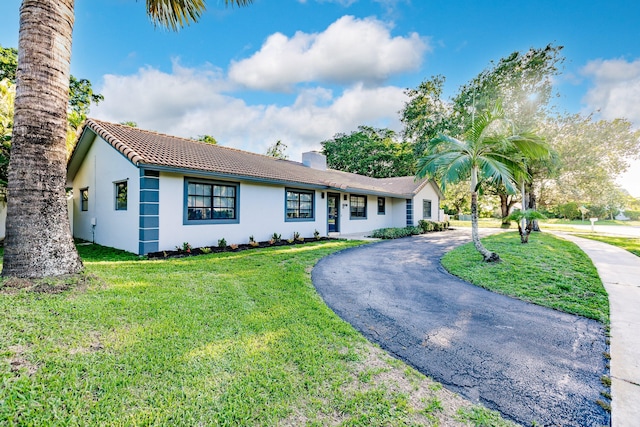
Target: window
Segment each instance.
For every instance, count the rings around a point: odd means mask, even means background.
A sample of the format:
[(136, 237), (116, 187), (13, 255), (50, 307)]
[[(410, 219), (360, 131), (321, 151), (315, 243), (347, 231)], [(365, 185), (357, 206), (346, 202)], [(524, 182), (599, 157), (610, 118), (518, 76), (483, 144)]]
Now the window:
[(115, 182), (115, 210), (127, 210), (127, 187), (128, 181)]
[(301, 190), (287, 189), (286, 192), (286, 216), (285, 220), (290, 221), (301, 220), (299, 221), (314, 220), (314, 192)]
[(238, 222), (238, 195), (239, 185), (232, 183), (213, 182), (207, 181), (185, 180), (186, 194), (186, 222)]
[(378, 214), (380, 215), (384, 215), (386, 211), (386, 199), (383, 197), (378, 197)]
[(350, 198), (350, 216), (352, 219), (363, 218), (367, 218), (367, 196), (351, 195)]
[(89, 197), (88, 188), (82, 188), (84, 189), (80, 189), (80, 203), (81, 211), (88, 211), (88, 205)]
[(423, 218), (425, 219), (429, 219), (432, 217), (431, 210), (432, 208), (432, 204), (431, 200), (423, 200)]

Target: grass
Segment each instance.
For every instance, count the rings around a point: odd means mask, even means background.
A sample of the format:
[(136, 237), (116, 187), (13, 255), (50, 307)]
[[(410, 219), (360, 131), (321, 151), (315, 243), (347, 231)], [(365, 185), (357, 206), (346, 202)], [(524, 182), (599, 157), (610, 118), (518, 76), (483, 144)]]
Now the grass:
[(499, 254), (503, 261), (499, 263), (481, 263), (481, 256), (471, 244), (463, 245), (446, 254), (442, 260), (443, 266), (451, 273), (486, 289), (559, 310), (597, 320), (609, 324), (609, 308), (607, 294), (592, 262), (575, 244), (544, 233), (534, 233), (530, 236), (528, 244), (520, 244), (518, 232), (506, 232), (490, 236), (482, 240), (487, 248)]
[(501, 418), (500, 413), (481, 407), (475, 407), (471, 408), (464, 408), (458, 411), (459, 420), (468, 422), (475, 426), (497, 427), (502, 426), (507, 427), (511, 425), (511, 424)]
[(285, 425), (401, 426), (416, 425), (467, 425), (457, 414), (477, 408), (372, 345), (322, 303), (308, 276), (313, 265), (323, 256), (360, 243), (343, 241), (154, 261), (96, 246), (79, 246), (87, 271), (81, 286), (58, 287), (56, 293), (45, 293), (52, 287), (11, 287), (5, 280), (0, 290), (0, 425), (146, 425)]
[[(591, 224), (590, 220), (586, 217), (584, 221), (580, 220), (570, 220), (564, 219), (552, 218), (544, 221), (544, 223), (549, 224), (574, 225), (586, 225), (590, 226)], [(605, 219), (598, 219), (598, 221), (594, 224), (599, 225), (609, 225), (632, 226), (640, 226), (640, 221), (625, 221)]]
[(640, 238), (634, 238), (618, 237), (606, 236), (598, 234), (576, 234), (576, 236), (587, 238), (594, 240), (600, 241), (611, 245), (619, 247), (628, 251), (635, 255), (640, 257)]
[[(501, 228), (501, 220), (493, 218), (479, 218), (478, 222), (480, 228)], [(451, 219), (450, 222), (450, 227), (471, 227), (471, 221), (465, 221), (455, 220)], [(511, 227), (517, 229), (517, 225), (512, 223)]]
[[(569, 220), (553, 218), (541, 220), (539, 225), (543, 228), (546, 226), (556, 229), (574, 230), (573, 225), (591, 226), (590, 220), (580, 221), (582, 220)], [(608, 220), (599, 220), (594, 224), (599, 225), (635, 226), (640, 226), (640, 221), (630, 221)], [(494, 218), (479, 218), (479, 228), (501, 228), (501, 220)], [(450, 220), (450, 225), (453, 227), (471, 227), (471, 221)], [(510, 226), (511, 229), (517, 229), (517, 224), (512, 222)]]

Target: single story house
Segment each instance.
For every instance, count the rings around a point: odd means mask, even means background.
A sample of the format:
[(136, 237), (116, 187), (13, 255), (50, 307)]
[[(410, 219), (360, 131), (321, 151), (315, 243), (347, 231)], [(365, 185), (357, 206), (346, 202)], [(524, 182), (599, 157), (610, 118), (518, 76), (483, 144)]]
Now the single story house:
[(324, 155), (316, 152), (303, 153), (302, 163), (281, 159), (93, 119), (89, 119), (84, 126), (76, 146), (68, 162), (67, 183), (73, 194), (72, 230), (75, 237), (139, 254), (172, 249), (188, 241), (193, 247), (215, 246), (222, 237), (230, 244), (247, 243), (251, 235), (257, 241), (267, 241), (275, 232), (287, 240), (297, 231), (303, 237), (312, 237), (316, 229), (322, 236), (364, 232), (385, 227), (402, 227), (416, 224), (423, 218), (438, 221), (444, 219), (438, 205), (442, 196), (434, 182), (406, 177), (379, 179), (328, 169)]

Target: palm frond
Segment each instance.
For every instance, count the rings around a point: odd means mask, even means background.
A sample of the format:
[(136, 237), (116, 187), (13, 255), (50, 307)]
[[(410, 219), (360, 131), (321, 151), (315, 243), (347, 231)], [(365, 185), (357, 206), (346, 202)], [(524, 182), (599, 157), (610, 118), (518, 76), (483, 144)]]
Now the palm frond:
[(480, 158), (478, 164), (481, 176), (493, 184), (503, 184), (509, 192), (516, 192), (515, 180), (511, 171), (508, 166), (501, 161), (495, 158), (488, 156)]
[(437, 153), (420, 158), (417, 163), (417, 170), (416, 177), (420, 179), (426, 177), (439, 181), (444, 192), (447, 185), (458, 181), (469, 174), (470, 166), (469, 157), (466, 153), (455, 151), (457, 152), (449, 152)]
[(447, 168), (446, 171), (441, 178), (441, 186), (443, 190), (446, 189), (446, 185), (455, 183), (469, 178), (472, 164), (471, 160), (468, 156), (460, 155), (453, 159), (452, 159)]
[(494, 105), (491, 111), (486, 111), (477, 117), (470, 128), (465, 135), (465, 139), (478, 142), (482, 141), (486, 135), (488, 129), (493, 123), (506, 120), (504, 111), (500, 101), (497, 101)]
[(534, 133), (530, 132), (524, 132), (517, 135), (513, 135), (508, 138), (510, 143), (520, 151), (528, 158), (533, 159), (541, 159), (548, 158), (551, 154), (551, 150), (545, 139)]
[[(206, 9), (205, 0), (146, 0), (147, 13), (154, 24), (176, 31), (181, 28), (197, 21)], [(226, 5), (232, 4), (233, 5), (244, 6), (250, 4), (254, 0), (225, 0)]]
[(426, 152), (428, 154), (432, 154), (445, 151), (449, 151), (456, 150), (463, 151), (468, 149), (468, 143), (464, 140), (460, 140), (456, 138), (449, 135), (443, 134), (439, 134), (438, 136), (430, 140), (427, 145)]

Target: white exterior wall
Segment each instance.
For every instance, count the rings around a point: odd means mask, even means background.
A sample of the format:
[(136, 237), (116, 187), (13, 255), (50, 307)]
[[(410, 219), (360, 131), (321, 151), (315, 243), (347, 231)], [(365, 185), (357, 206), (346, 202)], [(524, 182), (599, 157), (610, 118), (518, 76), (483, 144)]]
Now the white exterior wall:
[[(224, 238), (228, 244), (247, 244), (251, 235), (257, 241), (268, 241), (274, 233), (280, 234), (283, 240), (292, 238), (294, 232), (298, 232), (303, 237), (313, 237), (314, 231), (318, 230), (321, 235), (326, 235), (326, 199), (321, 199), (321, 191), (315, 191), (315, 219), (311, 221), (285, 221), (285, 186), (262, 184), (243, 181), (228, 181), (239, 183), (239, 224), (184, 224), (184, 175), (161, 172), (160, 177), (159, 208), (159, 250), (171, 250), (185, 242), (189, 243), (194, 247), (217, 246), (219, 239)], [(191, 177), (208, 180), (223, 181), (194, 175)]]
[[(286, 188), (305, 189), (291, 186), (228, 180), (239, 184), (239, 224), (184, 224), (184, 175), (180, 173), (161, 172), (159, 178), (158, 250), (172, 250), (186, 242), (190, 243), (193, 247), (216, 246), (219, 239), (224, 238), (228, 244), (247, 244), (251, 235), (258, 241), (266, 241), (275, 233), (281, 234), (282, 239), (290, 239), (296, 231), (303, 237), (312, 237), (316, 230), (323, 236), (327, 236), (327, 190), (315, 190), (314, 221), (285, 221)], [(73, 181), (73, 201), (72, 220), (74, 236), (103, 245), (138, 253), (140, 240), (140, 170), (100, 137), (96, 137)], [(350, 194), (359, 194), (340, 192), (339, 196), (340, 202), (339, 233), (343, 234), (367, 232), (384, 227), (404, 227), (406, 223), (406, 199), (386, 197), (386, 208), (384, 216), (377, 213), (377, 196), (367, 195), (367, 219), (350, 219)], [(422, 199), (432, 200), (432, 221), (441, 221), (438, 194), (430, 182), (413, 199), (414, 213), (412, 218), (415, 226), (422, 217)], [(128, 183), (128, 202), (126, 211), (115, 211), (115, 183), (126, 179)], [(89, 188), (89, 202), (88, 211), (81, 211), (79, 190), (83, 188)], [(189, 177), (215, 181), (225, 181), (195, 174)], [(95, 228), (91, 223), (95, 217)]]
[(394, 211), (393, 207), (397, 204), (392, 202), (394, 199), (386, 197), (386, 209), (384, 215), (378, 213), (378, 196), (367, 195), (367, 219), (361, 218), (350, 219), (350, 195), (361, 195), (357, 193), (348, 193), (346, 202), (344, 199), (344, 193), (340, 193), (340, 220), (339, 225), (341, 234), (345, 234), (366, 232), (381, 228), (394, 227)]
[[(413, 218), (414, 226), (417, 226), (419, 221), (423, 219), (434, 221), (441, 221), (444, 219), (440, 217), (439, 200), (439, 196), (433, 185), (432, 181), (423, 187), (413, 198), (413, 207), (414, 211)], [(423, 218), (423, 200), (431, 200), (431, 218)]]
[[(296, 231), (303, 237), (312, 237), (316, 229), (323, 236), (327, 235), (327, 191), (323, 199), (320, 190), (315, 191), (315, 221), (285, 221), (285, 206), (286, 188), (297, 188), (242, 181), (228, 181), (232, 183), (239, 183), (239, 224), (184, 224), (184, 175), (175, 173), (161, 172), (160, 177), (159, 210), (159, 250), (172, 250), (186, 242), (190, 243), (193, 247), (216, 246), (219, 239), (224, 238), (228, 244), (243, 244), (249, 242), (249, 236), (254, 236), (255, 241), (267, 241), (275, 233), (281, 234), (283, 240), (291, 238)], [(340, 213), (339, 224), (340, 234), (360, 233), (387, 227), (404, 227), (406, 223), (406, 199), (386, 197), (386, 213), (380, 216), (377, 211), (377, 196), (367, 195), (367, 219), (350, 219), (350, 193), (338, 193), (340, 197)], [(437, 221), (439, 199), (437, 193), (429, 183), (414, 199), (415, 206), (419, 209), (413, 214), (415, 226), (422, 218), (422, 199), (432, 200), (433, 220)], [(225, 181), (192, 175), (193, 178), (225, 182)]]
[[(107, 246), (126, 250), (134, 253), (138, 253), (139, 229), (139, 169), (132, 164), (110, 145), (100, 138), (96, 137), (73, 181), (73, 232), (75, 237)], [(127, 180), (127, 210), (115, 211), (115, 182)], [(82, 212), (80, 202), (80, 190), (84, 188), (88, 188), (88, 210)], [(95, 227), (92, 226), (92, 218), (95, 218)]]
[(393, 201), (391, 209), (392, 217), (392, 224), (390, 227), (406, 227), (406, 199), (393, 199), (389, 199)]

